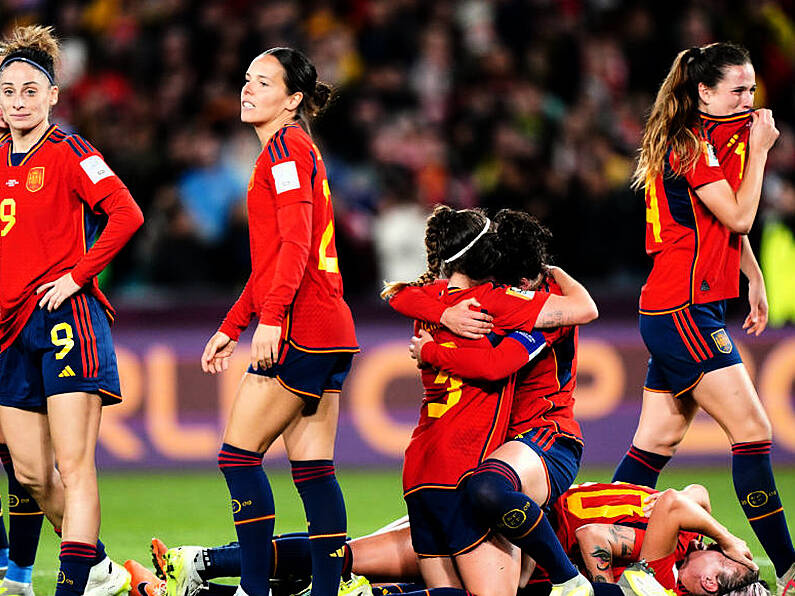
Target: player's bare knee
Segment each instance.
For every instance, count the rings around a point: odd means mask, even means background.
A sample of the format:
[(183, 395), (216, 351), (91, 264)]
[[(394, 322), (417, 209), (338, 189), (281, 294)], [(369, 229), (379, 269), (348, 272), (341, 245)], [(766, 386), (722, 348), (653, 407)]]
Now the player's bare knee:
[(62, 483), (67, 490), (83, 484), (87, 480), (92, 480), (96, 475), (96, 469), (92, 462), (87, 462), (82, 458), (65, 458), (63, 462), (59, 461), (58, 465)]
[(49, 493), (52, 487), (49, 473), (35, 468), (17, 464), (14, 469), (15, 476), (17, 480), (37, 501), (46, 497)]

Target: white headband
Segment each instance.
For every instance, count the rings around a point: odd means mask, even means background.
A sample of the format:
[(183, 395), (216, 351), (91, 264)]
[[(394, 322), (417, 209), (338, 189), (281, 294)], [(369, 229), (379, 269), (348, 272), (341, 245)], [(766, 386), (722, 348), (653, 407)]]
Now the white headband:
[(449, 263), (459, 258), (467, 252), (488, 230), (490, 226), (491, 222), (489, 218), (486, 218), (486, 221), (484, 227), (478, 235), (469, 243), (463, 248), (451, 257), (444, 259), (444, 263)]

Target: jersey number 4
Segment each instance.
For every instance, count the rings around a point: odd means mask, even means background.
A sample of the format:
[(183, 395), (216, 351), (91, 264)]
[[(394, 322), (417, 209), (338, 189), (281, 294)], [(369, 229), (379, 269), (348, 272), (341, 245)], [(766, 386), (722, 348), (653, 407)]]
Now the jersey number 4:
[(661, 226), (659, 210), (659, 205), (655, 180), (649, 176), (646, 182), (646, 197), (647, 201), (646, 214), (646, 222), (651, 224), (654, 241), (658, 243), (662, 242), (661, 235)]
[(5, 198), (0, 203), (0, 221), (4, 224), (0, 232), (0, 237), (5, 237), (16, 223), (16, 204), (14, 198)]

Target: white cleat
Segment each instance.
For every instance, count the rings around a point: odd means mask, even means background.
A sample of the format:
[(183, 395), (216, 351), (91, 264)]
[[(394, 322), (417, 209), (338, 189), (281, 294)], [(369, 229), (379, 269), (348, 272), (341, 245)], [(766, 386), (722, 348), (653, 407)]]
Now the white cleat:
[(31, 583), (18, 582), (4, 578), (0, 585), (0, 596), (34, 596), (34, 592)]
[(550, 594), (550, 596), (594, 596), (594, 592), (592, 584), (580, 572), (576, 576), (565, 582), (560, 584), (553, 584)]
[(167, 550), (165, 555), (166, 567), (165, 571), (167, 584), (167, 596), (194, 596), (204, 583), (197, 571), (204, 568), (203, 548), (198, 546), (183, 546)]
[(131, 575), (124, 567), (114, 562), (107, 555), (103, 560), (96, 564), (91, 568), (85, 590), (82, 596), (116, 596), (130, 591), (131, 587)]

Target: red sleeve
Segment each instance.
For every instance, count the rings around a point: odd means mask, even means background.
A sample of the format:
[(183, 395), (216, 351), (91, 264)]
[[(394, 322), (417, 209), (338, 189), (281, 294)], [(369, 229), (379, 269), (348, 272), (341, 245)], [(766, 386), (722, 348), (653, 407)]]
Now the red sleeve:
[(92, 247), (81, 258), (71, 272), (73, 279), (78, 285), (82, 286), (104, 269), (143, 223), (143, 214), (126, 188), (122, 185), (94, 206), (108, 215), (108, 220), (103, 231)]
[(434, 342), (428, 342), (422, 347), (421, 354), (422, 360), (436, 368), (442, 369), (462, 378), (477, 379), (483, 379), (493, 381), (505, 378), (518, 370), (529, 361), (527, 349), (518, 341), (506, 337), (496, 348), (454, 348), (444, 347)]
[(438, 299), (440, 291), (446, 286), (447, 281), (441, 280), (424, 286), (406, 286), (394, 295), (389, 301), (389, 305), (399, 313), (410, 318), (436, 324), (440, 323), (441, 316), (447, 307)]
[(77, 135), (71, 135), (64, 140), (72, 150), (66, 150), (68, 160), (72, 160), (73, 168), (72, 185), (74, 191), (93, 211), (101, 200), (118, 190), (127, 188), (105, 162), (101, 154), (83, 138)]
[(512, 287), (498, 287), (488, 294), (488, 305), (487, 309), (494, 317), (493, 321), (495, 328), (505, 330), (517, 330), (532, 331), (540, 312), (549, 297), (549, 293), (523, 290)]
[(311, 180), (314, 164), (308, 137), (297, 130), (283, 129), (282, 133), (275, 134), (265, 149), (278, 157), (267, 175), (272, 179), (280, 241), (274, 276), (268, 293), (263, 299), (260, 313), (260, 324), (280, 325), (304, 276), (312, 240), (313, 197)]
[(237, 341), (240, 335), (248, 326), (251, 320), (255, 315), (251, 289), (251, 276), (245, 286), (240, 296), (229, 311), (218, 331), (223, 332), (233, 340)]
[(725, 179), (725, 175), (716, 155), (714, 148), (706, 141), (702, 141), (702, 151), (691, 170), (685, 173), (685, 177), (688, 183), (694, 190), (700, 187), (710, 183)]
[(267, 325), (280, 325), (287, 311), (303, 278), (310, 249), (312, 229), (312, 203), (296, 202), (277, 209), (277, 221), (279, 229), (280, 243), (274, 275), (269, 292), (264, 298), (260, 314), (260, 323)]
[(676, 589), (676, 580), (674, 574), (675, 556), (673, 553), (660, 559), (652, 561), (647, 561), (649, 568), (654, 572), (655, 578), (665, 589), (672, 590)]

